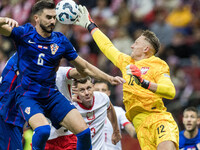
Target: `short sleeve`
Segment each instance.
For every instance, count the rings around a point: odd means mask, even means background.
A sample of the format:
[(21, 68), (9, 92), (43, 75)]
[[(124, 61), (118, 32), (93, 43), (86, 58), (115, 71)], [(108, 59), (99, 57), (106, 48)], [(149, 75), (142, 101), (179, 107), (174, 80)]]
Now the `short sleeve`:
[(64, 57), (69, 61), (75, 60), (78, 56), (78, 55), (75, 48), (73, 46), (70, 41), (66, 38), (64, 40), (66, 47), (66, 48), (65, 52)]
[(24, 34), (25, 34), (29, 32), (29, 31), (33, 29), (33, 26), (29, 23), (26, 24), (22, 26), (16, 27), (14, 27), (11, 33), (10, 38), (11, 38), (17, 43), (19, 43), (21, 39), (22, 36), (23, 38)]
[(159, 68), (158, 67), (155, 75), (155, 80), (156, 82), (160, 81), (164, 79), (170, 79), (170, 74), (169, 67), (166, 63), (162, 63)]
[(13, 67), (15, 73), (18, 69), (19, 71), (18, 66), (18, 57), (17, 53), (16, 53), (12, 56), (14, 60), (13, 59), (14, 62), (14, 64)]
[(119, 123), (121, 128), (123, 129), (125, 126), (125, 125), (130, 123), (126, 117), (125, 115), (125, 111), (121, 108), (117, 108), (119, 109), (115, 109), (116, 113), (120, 114), (118, 116)]

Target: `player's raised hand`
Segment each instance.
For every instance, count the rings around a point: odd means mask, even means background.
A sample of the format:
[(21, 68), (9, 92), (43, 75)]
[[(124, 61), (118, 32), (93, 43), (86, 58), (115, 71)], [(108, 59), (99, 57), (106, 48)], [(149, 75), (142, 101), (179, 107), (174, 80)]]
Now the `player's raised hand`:
[(86, 7), (81, 5), (79, 5), (79, 9), (80, 13), (79, 12), (79, 17), (75, 23), (77, 25), (79, 25), (87, 29), (88, 25), (91, 23), (89, 19), (89, 13)]
[(9, 26), (13, 28), (14, 27), (18, 27), (19, 25), (17, 21), (11, 18), (5, 17), (4, 19), (4, 23), (9, 25)]
[(145, 80), (141, 77), (141, 73), (140, 69), (135, 65), (131, 64), (127, 66), (126, 65), (126, 69), (127, 71), (125, 72), (129, 75), (133, 75), (134, 77), (134, 79), (136, 83), (137, 84), (143, 87), (144, 88), (149, 89), (150, 85), (150, 82), (146, 80)]
[(123, 78), (118, 76), (114, 77), (111, 76), (109, 80), (110, 84), (115, 85), (122, 84), (126, 82)]
[(141, 77), (141, 73), (140, 69), (136, 66), (132, 64), (127, 66), (126, 65), (126, 70), (128, 71), (126, 71), (128, 75), (133, 75), (135, 78), (135, 82), (139, 85), (142, 83), (143, 79)]
[(113, 131), (112, 138), (112, 142), (115, 146), (121, 139), (122, 138), (120, 133), (119, 130), (117, 131)]
[(90, 32), (94, 29), (97, 28), (96, 24), (94, 22), (91, 18), (89, 13), (86, 7), (81, 5), (79, 5), (79, 11), (80, 11), (78, 19), (76, 20), (74, 24), (79, 25), (87, 29), (88, 29), (89, 33)]
[(77, 102), (82, 103), (82, 102), (78, 97), (77, 92), (78, 94), (78, 88), (77, 90), (76, 86), (72, 86), (72, 100), (73, 102)]

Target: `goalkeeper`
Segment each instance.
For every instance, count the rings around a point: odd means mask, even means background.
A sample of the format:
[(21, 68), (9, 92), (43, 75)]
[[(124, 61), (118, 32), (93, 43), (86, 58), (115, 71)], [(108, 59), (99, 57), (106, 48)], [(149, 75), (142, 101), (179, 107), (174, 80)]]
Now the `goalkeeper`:
[(142, 150), (174, 150), (178, 149), (179, 138), (179, 134), (178, 127), (171, 114), (172, 113), (167, 112), (162, 100), (162, 98), (173, 99), (175, 95), (175, 88), (170, 78), (169, 67), (166, 62), (155, 56), (154, 56), (158, 51), (160, 46), (160, 42), (153, 32), (147, 30), (143, 32), (139, 38), (135, 42), (131, 47), (132, 48), (132, 52), (130, 56), (123, 53), (116, 49), (109, 39), (101, 32), (93, 21), (92, 21), (86, 8), (79, 5), (80, 12), (79, 17), (75, 24), (83, 27), (87, 29), (91, 34), (100, 49), (109, 60), (116, 66), (121, 70), (123, 77), (127, 82), (123, 85), (123, 102), (125, 106), (126, 112), (126, 117), (133, 123), (136, 130), (138, 139)]

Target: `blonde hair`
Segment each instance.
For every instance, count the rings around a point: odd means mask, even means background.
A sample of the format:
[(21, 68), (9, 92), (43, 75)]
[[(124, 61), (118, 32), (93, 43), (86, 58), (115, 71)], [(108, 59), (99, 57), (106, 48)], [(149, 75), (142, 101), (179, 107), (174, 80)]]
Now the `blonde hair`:
[(156, 37), (155, 33), (151, 32), (153, 31), (148, 30), (144, 30), (142, 33), (142, 36), (144, 36), (146, 41), (148, 41), (152, 46), (155, 51), (155, 55), (159, 50), (160, 46), (160, 42), (158, 38)]

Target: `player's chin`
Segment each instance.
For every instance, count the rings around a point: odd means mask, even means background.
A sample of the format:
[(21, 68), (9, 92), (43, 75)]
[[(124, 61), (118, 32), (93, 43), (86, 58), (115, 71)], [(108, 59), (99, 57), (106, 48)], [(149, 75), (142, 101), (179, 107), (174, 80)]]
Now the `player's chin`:
[(189, 130), (189, 132), (194, 130), (195, 129), (191, 126), (187, 126), (186, 128), (188, 132)]
[(51, 28), (50, 28), (49, 32), (53, 32), (54, 28), (55, 27)]
[(50, 26), (52, 27), (48, 27), (47, 30), (49, 33), (53, 32), (53, 31), (55, 27), (56, 26)]

